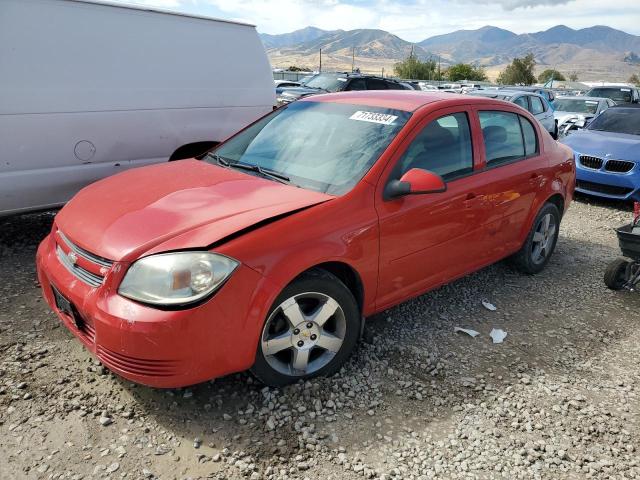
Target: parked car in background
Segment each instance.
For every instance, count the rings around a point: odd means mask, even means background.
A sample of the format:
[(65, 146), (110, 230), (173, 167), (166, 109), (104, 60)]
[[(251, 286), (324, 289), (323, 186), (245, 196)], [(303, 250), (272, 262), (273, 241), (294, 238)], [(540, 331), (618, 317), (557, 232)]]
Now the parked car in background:
[(276, 88), (292, 87), (298, 87), (300, 86), (300, 82), (287, 80), (274, 80), (274, 83)]
[(635, 87), (605, 86), (600, 86), (593, 88), (586, 93), (587, 96), (608, 98), (612, 100), (617, 104), (640, 103), (640, 90)]
[(591, 195), (624, 200), (640, 200), (640, 106), (627, 104), (611, 107), (599, 115), (583, 130), (578, 131), (564, 138), (562, 142), (573, 149), (576, 158), (577, 172), (577, 183), (576, 190)]
[(0, 12), (0, 215), (57, 207), (65, 203), (79, 190), (93, 181), (134, 167), (192, 157), (205, 152), (244, 126), (272, 110), (275, 100), (272, 72), (263, 46), (254, 26), (235, 22), (166, 12), (149, 8), (76, 0), (3, 0)]
[(585, 127), (591, 119), (610, 107), (615, 105), (615, 102), (610, 99), (606, 98), (579, 96), (557, 96), (554, 102), (554, 115), (558, 128), (559, 136), (565, 136), (571, 132)]
[(339, 370), (351, 353), (362, 331), (364, 318), (507, 257), (522, 271), (531, 274), (542, 271), (554, 251), (562, 217), (572, 200), (575, 168), (571, 150), (551, 139), (529, 113), (513, 105), (491, 99), (387, 90), (319, 95), (292, 102), (262, 118), (213, 150), (202, 160), (152, 166), (120, 174), (85, 188), (57, 214), (52, 230), (38, 249), (37, 264), (43, 294), (64, 325), (112, 371), (133, 381), (159, 387), (185, 386), (248, 368), (267, 385), (281, 385)]
[(468, 95), (479, 96), (503, 100), (513, 103), (529, 111), (543, 126), (552, 136), (554, 139), (558, 139), (558, 126), (555, 120), (553, 110), (544, 97), (538, 94), (531, 92), (506, 89), (484, 89), (482, 90), (475, 90), (468, 92)]
[(433, 92), (438, 90), (438, 86), (423, 81), (419, 81), (418, 84), (421, 90)]
[(512, 86), (503, 86), (500, 88), (507, 90), (512, 90), (523, 91), (533, 93), (540, 95), (545, 98), (545, 99), (550, 105), (554, 100), (557, 94), (552, 89), (541, 87)]
[(322, 73), (315, 76), (307, 82), (301, 87), (284, 88), (278, 96), (277, 101), (278, 107), (307, 96), (322, 93), (333, 93), (343, 91), (376, 90), (411, 90), (412, 88), (395, 80), (391, 79), (357, 73)]

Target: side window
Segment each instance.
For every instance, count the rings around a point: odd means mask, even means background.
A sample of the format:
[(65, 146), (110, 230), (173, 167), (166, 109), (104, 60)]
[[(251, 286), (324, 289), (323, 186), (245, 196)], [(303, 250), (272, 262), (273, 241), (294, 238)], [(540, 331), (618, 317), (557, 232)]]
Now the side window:
[(525, 152), (526, 156), (530, 156), (535, 155), (538, 151), (537, 137), (536, 134), (535, 129), (531, 123), (525, 118), (519, 115), (519, 118), (521, 125), (525, 148)]
[(469, 122), (466, 113), (456, 113), (438, 118), (431, 122), (416, 136), (399, 161), (394, 178), (399, 178), (410, 169), (417, 168), (431, 171), (440, 175), (446, 180), (451, 180), (473, 171), (473, 152)]
[(397, 90), (403, 90), (406, 88), (400, 84), (396, 82), (387, 82), (387, 85), (388, 89)]
[(535, 96), (530, 96), (529, 99), (531, 103), (531, 113), (535, 115), (543, 113), (545, 110), (542, 100), (539, 97)]
[(384, 80), (373, 78), (369, 78), (365, 81), (367, 81), (367, 89), (370, 90), (382, 90), (387, 89), (387, 84)]
[(351, 91), (358, 90), (366, 90), (367, 88), (365, 80), (362, 78), (354, 78), (356, 79), (351, 79), (346, 89)]
[(529, 110), (529, 107), (526, 94), (522, 96), (518, 97), (514, 100), (515, 104), (525, 109), (525, 110)]
[(479, 118), (484, 138), (487, 166), (493, 166), (512, 161), (521, 158), (525, 156), (525, 149), (522, 131), (519, 119), (520, 116), (514, 113), (498, 111), (480, 111)]

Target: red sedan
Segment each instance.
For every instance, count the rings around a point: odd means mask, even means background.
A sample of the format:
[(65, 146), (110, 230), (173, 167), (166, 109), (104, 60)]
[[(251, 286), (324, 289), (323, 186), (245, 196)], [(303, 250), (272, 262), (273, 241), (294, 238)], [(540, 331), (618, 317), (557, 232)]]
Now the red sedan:
[(36, 261), (45, 299), (67, 327), (111, 370), (133, 381), (160, 387), (184, 386), (250, 368), (258, 378), (269, 385), (282, 385), (302, 378), (336, 372), (351, 353), (362, 331), (364, 318), (507, 257), (525, 274), (541, 272), (555, 248), (561, 219), (573, 196), (575, 169), (572, 151), (556, 143), (526, 111), (510, 103), (477, 97), (397, 91), (326, 94), (292, 103), (258, 120), (202, 158), (135, 169), (85, 187), (57, 216), (51, 233), (40, 245)]

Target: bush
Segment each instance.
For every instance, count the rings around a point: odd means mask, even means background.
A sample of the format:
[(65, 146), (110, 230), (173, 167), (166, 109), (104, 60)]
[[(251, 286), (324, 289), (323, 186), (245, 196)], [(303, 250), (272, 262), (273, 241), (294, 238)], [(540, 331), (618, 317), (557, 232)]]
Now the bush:
[(526, 85), (530, 85), (536, 82), (536, 78), (534, 75), (533, 71), (536, 64), (533, 53), (529, 53), (523, 58), (515, 58), (512, 62), (498, 77), (497, 81), (501, 84), (510, 84), (515, 85), (519, 84)]

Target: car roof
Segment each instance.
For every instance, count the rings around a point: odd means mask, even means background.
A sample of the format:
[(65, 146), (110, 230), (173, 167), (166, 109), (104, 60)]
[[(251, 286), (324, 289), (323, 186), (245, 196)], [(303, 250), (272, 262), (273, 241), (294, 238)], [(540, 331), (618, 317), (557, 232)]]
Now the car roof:
[(532, 91), (527, 91), (512, 89), (488, 89), (484, 90), (478, 90), (468, 93), (475, 96), (478, 95), (486, 96), (497, 95), (509, 96), (511, 97), (519, 95), (528, 95), (537, 96), (541, 98), (545, 98), (540, 95)]
[(610, 109), (614, 108), (615, 109), (640, 109), (640, 104), (618, 104), (611, 107), (610, 108)]
[(607, 99), (603, 97), (581, 96), (574, 95), (572, 96), (557, 96), (556, 99), (557, 100), (567, 99), (572, 100), (579, 100), (600, 101), (606, 101)]
[(500, 102), (496, 100), (438, 91), (433, 92), (413, 90), (368, 90), (366, 91), (350, 91), (315, 95), (303, 98), (297, 101), (306, 102), (329, 102), (385, 108), (412, 112), (427, 104), (442, 103), (447, 106), (482, 104), (489, 102)]
[(619, 90), (624, 89), (626, 90), (637, 89), (637, 87), (625, 86), (617, 86), (606, 85), (602, 86), (595, 86), (590, 89), (590, 91), (593, 90), (597, 89), (602, 90)]

